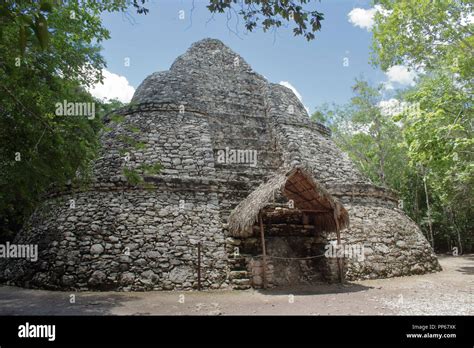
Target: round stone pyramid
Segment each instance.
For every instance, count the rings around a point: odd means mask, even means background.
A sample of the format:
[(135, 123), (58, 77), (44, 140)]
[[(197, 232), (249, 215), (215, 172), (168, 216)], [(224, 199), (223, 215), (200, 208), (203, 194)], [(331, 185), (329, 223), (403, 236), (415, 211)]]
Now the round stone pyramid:
[[(149, 75), (137, 89), (130, 105), (106, 117), (107, 127), (101, 135), (102, 150), (92, 168), (93, 178), (89, 186), (50, 193), (14, 240), (15, 244), (39, 244), (38, 260), (6, 259), (0, 265), (0, 277), (9, 284), (53, 289), (144, 290), (244, 288), (261, 286), (258, 270), (258, 259), (261, 252), (257, 234), (247, 239), (236, 237), (229, 232), (228, 219), (234, 208), (275, 173), (284, 168), (306, 168), (317, 182), (349, 212), (350, 227), (342, 231), (342, 242), (364, 246), (363, 258), (346, 258), (344, 270), (346, 279), (381, 278), (424, 273), (440, 269), (437, 259), (417, 225), (399, 208), (395, 193), (370, 183), (335, 145), (327, 128), (311, 121), (304, 107), (291, 90), (278, 84), (272, 84), (258, 74), (239, 56), (218, 40), (205, 39), (192, 45), (187, 52), (177, 58), (169, 70)], [(301, 256), (309, 243), (329, 243), (336, 238), (334, 233), (327, 233), (317, 242), (312, 236), (278, 237), (269, 226), (269, 254), (283, 249)], [(317, 272), (316, 264), (295, 261), (300, 270), (306, 267), (306, 273)], [(276, 259), (268, 266), (280, 271), (291, 262), (279, 263)], [(331, 268), (326, 265), (326, 280), (331, 281)], [(290, 284), (305, 280), (291, 279)]]

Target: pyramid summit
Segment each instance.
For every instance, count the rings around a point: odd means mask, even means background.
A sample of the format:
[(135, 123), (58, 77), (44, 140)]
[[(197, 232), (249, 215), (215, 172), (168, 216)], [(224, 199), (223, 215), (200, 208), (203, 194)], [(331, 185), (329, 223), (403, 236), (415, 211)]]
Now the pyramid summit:
[(311, 121), (304, 107), (292, 91), (281, 85), (270, 83), (255, 71), (238, 55), (218, 40), (204, 39), (194, 44), (174, 62), (168, 71), (153, 73), (137, 88), (131, 104), (106, 117), (107, 126), (101, 136), (102, 149), (92, 168), (92, 183), (87, 187), (51, 192), (18, 235), (14, 244), (38, 244), (38, 261), (6, 259), (2, 261), (0, 277), (11, 284), (54, 289), (105, 290), (162, 290), (207, 288), (211, 289), (280, 286), (317, 282), (392, 277), (440, 270), (437, 259), (418, 226), (399, 209), (395, 192), (372, 184), (335, 145), (327, 128)]

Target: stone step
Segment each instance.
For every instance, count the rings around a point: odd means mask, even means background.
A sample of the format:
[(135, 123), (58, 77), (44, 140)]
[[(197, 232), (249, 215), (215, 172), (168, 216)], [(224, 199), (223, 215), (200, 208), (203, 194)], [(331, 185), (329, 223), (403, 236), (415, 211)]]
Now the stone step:
[(246, 263), (244, 259), (229, 259), (229, 262), (233, 271), (247, 271), (246, 268)]
[(231, 287), (235, 290), (247, 290), (251, 288), (251, 286), (249, 285), (234, 285)]
[(232, 279), (232, 284), (236, 286), (246, 286), (250, 287), (251, 286), (251, 282), (250, 279), (234, 279), (233, 281)]
[(249, 272), (240, 270), (238, 271), (231, 271), (229, 274), (229, 278), (233, 281), (239, 279), (247, 279), (248, 281), (248, 273)]

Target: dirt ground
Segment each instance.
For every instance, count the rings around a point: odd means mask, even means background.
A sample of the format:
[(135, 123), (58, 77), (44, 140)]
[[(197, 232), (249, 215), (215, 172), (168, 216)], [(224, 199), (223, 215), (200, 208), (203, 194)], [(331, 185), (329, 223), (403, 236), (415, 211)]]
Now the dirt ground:
[[(344, 285), (336, 284), (331, 285), (325, 284), (286, 289), (234, 291), (170, 292), (80, 292), (74, 293), (26, 289), (0, 285), (0, 315), (286, 315), (474, 315), (474, 255), (456, 256), (438, 256), (444, 271), (425, 275), (353, 282)], [(75, 303), (71, 303), (71, 295), (75, 295)]]

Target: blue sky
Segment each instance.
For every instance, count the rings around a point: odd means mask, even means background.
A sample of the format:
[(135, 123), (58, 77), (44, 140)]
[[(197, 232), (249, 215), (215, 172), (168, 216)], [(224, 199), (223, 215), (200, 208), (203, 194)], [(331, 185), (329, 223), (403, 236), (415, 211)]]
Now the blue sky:
[[(322, 23), (322, 30), (316, 34), (316, 39), (309, 42), (302, 37), (294, 37), (290, 28), (279, 28), (276, 34), (257, 29), (253, 32), (246, 32), (241, 20), (237, 25), (235, 14), (228, 24), (238, 35), (230, 31), (227, 26), (227, 18), (225, 14), (216, 14), (213, 19), (206, 7), (208, 0), (195, 0), (192, 14), (192, 0), (153, 0), (147, 6), (150, 11), (147, 15), (139, 15), (130, 10), (130, 16), (119, 13), (102, 15), (104, 26), (111, 31), (111, 39), (103, 43), (103, 55), (107, 62), (106, 93), (123, 95), (127, 90), (128, 96), (137, 87), (145, 77), (156, 71), (168, 69), (176, 57), (184, 52), (194, 42), (207, 37), (219, 39), (240, 55), (259, 73), (265, 76), (269, 81), (277, 83), (284, 81), (292, 85), (301, 96), (303, 102), (311, 112), (321, 103), (346, 103), (351, 97), (351, 87), (356, 77), (362, 76), (374, 83), (384, 82), (394, 78), (369, 65), (371, 38), (370, 26), (371, 6), (369, 1), (347, 0), (324, 0), (315, 3), (316, 8), (325, 14), (325, 19)], [(179, 18), (180, 10), (184, 11), (184, 19)], [(348, 66), (344, 66), (344, 58), (347, 58)], [(124, 64), (128, 59), (130, 64)]]

